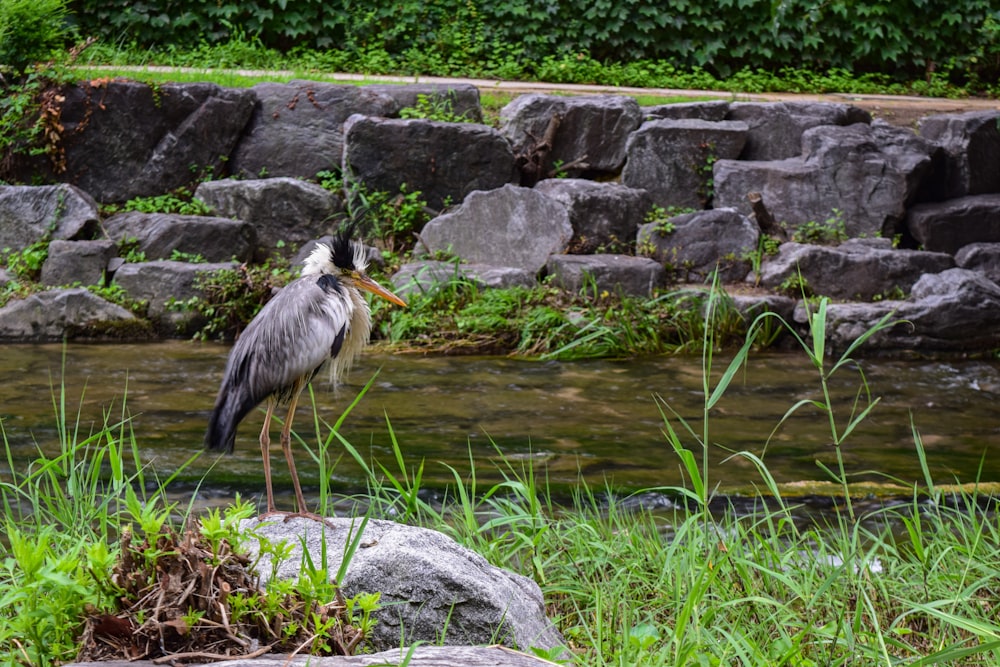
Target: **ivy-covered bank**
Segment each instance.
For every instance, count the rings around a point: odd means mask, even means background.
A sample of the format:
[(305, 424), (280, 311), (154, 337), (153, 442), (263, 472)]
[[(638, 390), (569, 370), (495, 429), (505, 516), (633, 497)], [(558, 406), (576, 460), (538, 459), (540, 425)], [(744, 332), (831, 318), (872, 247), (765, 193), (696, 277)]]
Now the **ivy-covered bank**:
[(319, 69), (376, 73), (397, 72), (594, 83), (596, 77), (630, 77), (629, 85), (665, 85), (635, 80), (639, 77), (660, 78), (682, 71), (702, 71), (724, 79), (741, 72), (775, 72), (787, 68), (817, 72), (839, 71), (853, 76), (878, 74), (885, 81), (947, 79), (977, 91), (995, 86), (1000, 68), (1000, 19), (991, 0), (931, 0), (915, 3), (904, 0), (838, 0), (824, 3), (802, 0), (775, 3), (765, 0), (657, 3), (647, 0), (624, 2), (452, 0), (365, 3), (362, 8), (345, 1), (318, 4), (308, 0), (203, 3), (193, 0), (136, 4), (122, 0), (75, 0), (69, 4), (81, 36), (97, 36), (107, 44), (133, 44), (154, 59), (233, 41), (289, 52), (307, 53)]

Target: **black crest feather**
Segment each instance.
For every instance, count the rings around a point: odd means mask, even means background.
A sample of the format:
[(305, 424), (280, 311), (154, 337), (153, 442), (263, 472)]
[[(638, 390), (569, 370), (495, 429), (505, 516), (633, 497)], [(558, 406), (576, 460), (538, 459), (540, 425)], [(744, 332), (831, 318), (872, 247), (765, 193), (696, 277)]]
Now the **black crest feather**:
[(354, 252), (351, 245), (367, 214), (367, 207), (355, 207), (350, 215), (343, 215), (343, 220), (334, 236), (331, 246), (333, 263), (341, 269), (357, 269), (354, 265)]

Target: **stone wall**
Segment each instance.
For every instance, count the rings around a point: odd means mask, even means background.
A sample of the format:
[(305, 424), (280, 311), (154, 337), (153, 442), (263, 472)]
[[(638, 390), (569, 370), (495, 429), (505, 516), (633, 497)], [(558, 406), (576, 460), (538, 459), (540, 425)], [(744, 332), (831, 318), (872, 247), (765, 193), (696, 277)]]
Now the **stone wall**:
[[(420, 233), (428, 252), (449, 249), (465, 262), (449, 269), (418, 259), (392, 279), (402, 292), (458, 272), (486, 287), (532, 283), (547, 275), (570, 291), (592, 279), (600, 288), (643, 296), (676, 282), (704, 283), (714, 272), (740, 296), (738, 304), (795, 311), (795, 300), (774, 295), (794, 283), (814, 294), (832, 296), (828, 330), (836, 343), (894, 311), (914, 324), (891, 329), (868, 343), (884, 349), (989, 350), (1000, 341), (1000, 110), (927, 116), (916, 130), (892, 126), (849, 104), (701, 102), (640, 108), (631, 97), (523, 95), (502, 110), (498, 127), (397, 117), (421, 95), (450, 100), (453, 111), (477, 122), (482, 118), (478, 90), (468, 85), (351, 86), (302, 81), (231, 90), (210, 84), (150, 86), (125, 80), (69, 85), (63, 92), (61, 144), (55, 156), (22, 157), (10, 167), (15, 179), (33, 186), (0, 186), (0, 246), (13, 253), (40, 241), (51, 241), (41, 280), (54, 290), (0, 308), (0, 339), (39, 340), (107, 331), (93, 323), (135, 317), (74, 286), (104, 281), (147, 303), (146, 324), (124, 329), (182, 336), (195, 324), (166, 305), (197, 295), (197, 274), (296, 250), (329, 232), (330, 220), (343, 209), (343, 197), (308, 182), (320, 171), (343, 170), (346, 184), (381, 190), (417, 189), (438, 214)], [(213, 211), (209, 217), (130, 213), (101, 219), (98, 204), (161, 194), (186, 185)], [(141, 248), (147, 262), (124, 263), (122, 245)], [(644, 223), (652, 207), (666, 209), (669, 222)], [(194, 265), (184, 258), (196, 255), (215, 264)]]

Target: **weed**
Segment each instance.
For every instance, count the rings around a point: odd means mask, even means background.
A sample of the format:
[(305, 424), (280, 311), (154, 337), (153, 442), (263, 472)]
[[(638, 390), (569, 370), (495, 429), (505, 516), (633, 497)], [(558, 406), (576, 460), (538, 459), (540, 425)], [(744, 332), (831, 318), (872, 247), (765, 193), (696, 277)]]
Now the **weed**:
[[(413, 248), (416, 240), (416, 235), (431, 218), (433, 213), (428, 207), (420, 191), (410, 190), (406, 184), (402, 184), (396, 193), (381, 191), (369, 191), (362, 183), (352, 182), (348, 187), (346, 201), (349, 211), (364, 211), (366, 220), (370, 223), (370, 235), (379, 241), (393, 254), (402, 253)], [(342, 182), (341, 178), (330, 172), (320, 172), (321, 185), (328, 188)]]
[(144, 251), (140, 250), (140, 241), (135, 237), (127, 237), (118, 242), (118, 253), (120, 258), (127, 263), (139, 263), (146, 262), (147, 259)]
[(893, 287), (883, 292), (877, 294), (872, 297), (872, 301), (876, 302), (886, 300), (904, 300), (908, 297), (906, 293), (899, 285), (894, 285)]
[(655, 229), (662, 237), (671, 234), (676, 228), (675, 224), (672, 222), (672, 218), (688, 213), (694, 212), (694, 209), (672, 206), (666, 208), (654, 204), (646, 214), (644, 218), (644, 224), (655, 224)]
[(714, 194), (714, 177), (713, 173), (714, 165), (718, 158), (715, 144), (711, 142), (707, 142), (699, 145), (699, 150), (701, 155), (701, 159), (692, 165), (695, 172), (701, 179), (701, 183), (697, 190), (697, 194), (702, 204), (703, 208), (708, 208), (711, 204)]
[(206, 319), (206, 324), (194, 336), (200, 340), (232, 338), (246, 323), (250, 321), (270, 298), (275, 290), (281, 288), (292, 279), (286, 259), (275, 257), (259, 265), (241, 265), (237, 268), (203, 273), (196, 280), (196, 288), (203, 292), (203, 297), (171, 305), (177, 309), (194, 309)]
[(798, 272), (795, 274), (790, 276), (783, 280), (776, 290), (789, 296), (812, 297), (814, 293), (806, 278)]
[(792, 240), (801, 243), (809, 243), (823, 245), (838, 245), (847, 240), (848, 236), (842, 211), (838, 209), (833, 209), (831, 216), (821, 224), (814, 221), (809, 221), (797, 227), (792, 234)]
[(139, 300), (133, 299), (118, 283), (113, 283), (109, 285), (93, 285), (87, 286), (88, 290), (93, 293), (109, 302), (114, 303), (123, 307), (140, 317), (144, 316), (148, 305), (147, 300)]
[(202, 255), (197, 253), (184, 252), (174, 248), (168, 260), (191, 263), (206, 263), (206, 261)]
[(745, 250), (742, 254), (740, 258), (751, 263), (753, 273), (758, 284), (759, 284), (761, 269), (766, 258), (776, 256), (781, 245), (781, 241), (763, 233), (758, 236), (757, 248), (753, 250)]
[(211, 215), (212, 209), (202, 201), (194, 198), (190, 190), (182, 187), (166, 194), (147, 197), (139, 197), (129, 200), (123, 204), (111, 204), (103, 207), (103, 215), (111, 215), (121, 212), (136, 211), (146, 213), (169, 213), (185, 215)]
[(454, 113), (455, 93), (449, 90), (443, 95), (436, 95), (418, 94), (416, 104), (412, 107), (406, 107), (400, 110), (399, 114), (401, 118), (408, 119), (421, 118), (435, 121), (455, 123), (466, 122), (476, 122), (465, 114), (458, 114)]
[(0, 251), (0, 262), (4, 263), (10, 272), (19, 278), (29, 281), (37, 281), (43, 264), (48, 257), (49, 239), (37, 241), (18, 251), (15, 251), (8, 247)]

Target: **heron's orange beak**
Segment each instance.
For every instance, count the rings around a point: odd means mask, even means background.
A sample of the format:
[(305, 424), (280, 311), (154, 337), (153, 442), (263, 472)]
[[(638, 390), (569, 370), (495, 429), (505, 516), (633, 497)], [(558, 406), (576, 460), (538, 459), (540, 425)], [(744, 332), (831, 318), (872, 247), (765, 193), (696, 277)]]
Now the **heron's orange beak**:
[(356, 283), (357, 287), (364, 290), (379, 296), (395, 304), (403, 307), (407, 306), (406, 302), (402, 299), (380, 285), (368, 276), (363, 274), (359, 274), (356, 279)]

